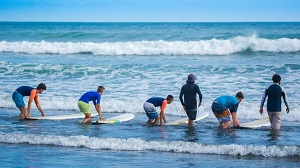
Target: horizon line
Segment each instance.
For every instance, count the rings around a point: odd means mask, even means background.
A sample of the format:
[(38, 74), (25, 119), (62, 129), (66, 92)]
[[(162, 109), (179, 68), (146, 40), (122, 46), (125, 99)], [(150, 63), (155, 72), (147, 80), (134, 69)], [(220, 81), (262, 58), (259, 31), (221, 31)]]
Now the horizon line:
[(300, 21), (1, 21), (0, 19), (0, 22), (24, 22), (49, 23), (293, 23), (300, 22)]

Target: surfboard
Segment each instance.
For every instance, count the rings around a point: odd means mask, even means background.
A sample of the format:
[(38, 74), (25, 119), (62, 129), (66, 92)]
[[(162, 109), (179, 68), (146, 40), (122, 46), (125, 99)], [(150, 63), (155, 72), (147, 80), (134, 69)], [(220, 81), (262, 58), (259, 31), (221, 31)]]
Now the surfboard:
[[(188, 122), (188, 117), (185, 117), (178, 120), (172, 121), (165, 124), (166, 125), (172, 125), (187, 124)], [(198, 121), (203, 119), (207, 117), (209, 114), (210, 113), (204, 112), (201, 112), (197, 113), (197, 118), (193, 121)]]
[(270, 126), (269, 118), (267, 117), (266, 117), (256, 120), (244, 123), (243, 123), (239, 126), (242, 128), (257, 128), (265, 126)]
[(122, 122), (127, 121), (128, 121), (134, 118), (134, 114), (128, 113), (124, 114), (123, 114), (109, 118), (104, 121), (99, 120), (95, 121), (92, 121), (92, 124), (96, 125), (99, 124), (113, 124)]
[[(62, 115), (54, 116), (38, 117), (34, 117), (26, 118), (26, 120), (61, 120), (70, 119), (85, 118), (85, 115), (83, 113), (80, 113), (76, 114)], [(99, 114), (98, 113), (91, 113), (91, 116), (95, 116)]]

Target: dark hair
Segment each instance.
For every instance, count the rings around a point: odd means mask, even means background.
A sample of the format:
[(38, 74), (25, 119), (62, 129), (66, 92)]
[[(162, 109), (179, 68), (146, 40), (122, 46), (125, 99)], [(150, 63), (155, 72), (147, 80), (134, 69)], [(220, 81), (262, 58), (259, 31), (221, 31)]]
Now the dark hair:
[(170, 100), (175, 98), (171, 95), (168, 95), (166, 99), (166, 100)]
[(106, 89), (102, 86), (98, 86), (97, 92), (101, 92), (105, 90)]
[(274, 74), (272, 78), (272, 79), (274, 83), (278, 83), (282, 80), (281, 79), (280, 75), (276, 74)]
[(239, 98), (244, 99), (244, 96), (242, 92), (238, 92), (235, 97)]
[(40, 83), (37, 87), (38, 90), (42, 90), (40, 89), (46, 90), (46, 85), (44, 83)]

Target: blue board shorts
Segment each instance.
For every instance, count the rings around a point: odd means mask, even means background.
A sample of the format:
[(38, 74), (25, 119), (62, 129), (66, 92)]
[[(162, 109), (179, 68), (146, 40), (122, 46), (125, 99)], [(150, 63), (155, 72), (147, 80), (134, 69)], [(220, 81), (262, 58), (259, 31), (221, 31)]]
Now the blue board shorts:
[(197, 109), (194, 109), (190, 110), (186, 110), (186, 113), (189, 119), (191, 120), (195, 120), (197, 115)]
[(215, 113), (221, 114), (225, 111), (229, 109), (225, 106), (216, 102), (213, 102), (212, 106), (211, 107), (212, 111)]
[(152, 103), (146, 102), (145, 102), (143, 106), (144, 109), (148, 118), (150, 119), (154, 119), (158, 118), (159, 114), (156, 112), (156, 108), (155, 107)]
[(231, 121), (230, 115), (231, 115), (227, 107), (218, 103), (214, 102), (213, 103), (211, 107), (212, 110), (215, 116), (219, 122), (219, 123)]
[(20, 108), (21, 107), (25, 107), (25, 103), (24, 102), (23, 97), (18, 91), (14, 91), (12, 95), (12, 98), (16, 105), (16, 107)]

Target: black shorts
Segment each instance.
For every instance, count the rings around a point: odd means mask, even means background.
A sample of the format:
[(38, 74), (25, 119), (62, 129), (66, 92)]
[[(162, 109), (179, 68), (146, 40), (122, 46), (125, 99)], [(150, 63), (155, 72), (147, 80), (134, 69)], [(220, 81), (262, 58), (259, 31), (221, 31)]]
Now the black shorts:
[(195, 120), (197, 115), (197, 109), (194, 109), (190, 110), (186, 110), (186, 113), (189, 119), (191, 120)]

